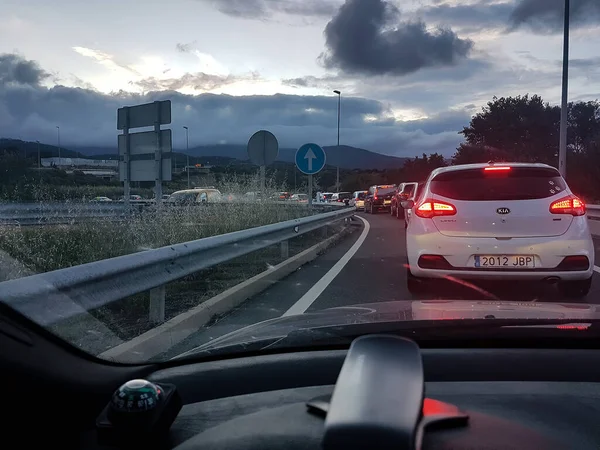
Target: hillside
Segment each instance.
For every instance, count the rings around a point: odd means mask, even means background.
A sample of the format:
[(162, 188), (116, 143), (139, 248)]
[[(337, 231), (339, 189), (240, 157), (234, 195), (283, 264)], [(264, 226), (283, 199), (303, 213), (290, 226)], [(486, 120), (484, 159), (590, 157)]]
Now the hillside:
[[(53, 157), (58, 157), (59, 153), (57, 146), (40, 143), (38, 147), (38, 142), (32, 142), (13, 139), (0, 138), (0, 149), (16, 148), (20, 154), (22, 154), (27, 157), (32, 157), (37, 158), (38, 150), (42, 158)], [(60, 152), (60, 156), (66, 158), (86, 158), (87, 155), (65, 148), (61, 146)]]
[[(327, 164), (347, 169), (389, 169), (400, 168), (408, 158), (400, 158), (384, 155), (359, 148), (344, 145), (340, 145), (339, 149), (335, 146), (324, 146), (327, 157)], [(233, 158), (243, 160), (247, 160), (247, 149), (245, 145), (214, 145), (195, 147), (190, 149), (190, 155), (206, 157), (211, 156), (219, 156)], [(280, 148), (277, 161), (294, 163), (296, 149), (288, 148)]]
[[(379, 170), (401, 168), (408, 158), (401, 158), (379, 154), (365, 149), (343, 145), (339, 146), (324, 146), (327, 156), (327, 165), (339, 167), (345, 169), (374, 169)], [(201, 163), (205, 164), (220, 165), (224, 164), (228, 165), (235, 164), (233, 160), (248, 161), (246, 145), (209, 145), (190, 148), (189, 153), (191, 164)], [(61, 157), (85, 157), (97, 159), (117, 159), (117, 152), (115, 148), (105, 147), (76, 147), (70, 146), (69, 149), (61, 147)], [(38, 149), (38, 143), (11, 139), (0, 139), (0, 147), (14, 147), (30, 156), (36, 157)], [(296, 149), (290, 148), (280, 148), (277, 161), (289, 163), (294, 163)], [(40, 144), (41, 157), (58, 156), (58, 149), (55, 145)], [(175, 149), (177, 164), (185, 165), (186, 157), (185, 151)]]

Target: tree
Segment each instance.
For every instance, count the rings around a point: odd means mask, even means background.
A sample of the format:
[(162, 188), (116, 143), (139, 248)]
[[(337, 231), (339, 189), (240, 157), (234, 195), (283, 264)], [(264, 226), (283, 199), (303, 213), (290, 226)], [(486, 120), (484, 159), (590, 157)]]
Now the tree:
[(497, 148), (486, 146), (479, 146), (467, 144), (460, 144), (460, 145), (456, 152), (452, 158), (452, 164), (456, 165), (460, 164), (481, 163), (486, 163), (491, 161), (500, 162), (514, 161), (515, 159), (510, 152)]
[[(486, 151), (490, 149), (497, 149), (503, 157), (506, 156), (515, 161), (555, 162), (558, 149), (559, 136), (560, 108), (551, 106), (536, 95), (531, 96), (527, 95), (522, 96), (501, 98), (494, 97), (481, 111), (472, 118), (469, 126), (464, 128), (460, 133), (464, 135), (467, 143), (473, 148), (479, 148)], [(455, 155), (455, 159), (465, 159), (460, 155)]]
[[(560, 107), (551, 106), (536, 95), (532, 96), (526, 95), (514, 97), (500, 98), (495, 97), (477, 114), (471, 120), (469, 126), (464, 128), (460, 133), (464, 135), (466, 142), (460, 145), (452, 159), (452, 164), (461, 164), (492, 161), (516, 161), (541, 162), (556, 166), (558, 162), (558, 154), (560, 119)], [(567, 136), (568, 140), (567, 171), (567, 180), (572, 190), (587, 199), (595, 201), (599, 199), (600, 185), (600, 103), (596, 101), (569, 103)]]
[(422, 181), (426, 179), (433, 169), (446, 166), (447, 164), (443, 156), (439, 154), (435, 153), (428, 156), (424, 153), (423, 153), (422, 157), (416, 157), (413, 159), (406, 161), (402, 169), (402, 181)]
[(568, 117), (568, 142), (570, 152), (577, 153), (586, 153), (591, 152), (593, 147), (599, 142), (600, 134), (600, 104), (597, 100), (587, 102), (570, 103)]

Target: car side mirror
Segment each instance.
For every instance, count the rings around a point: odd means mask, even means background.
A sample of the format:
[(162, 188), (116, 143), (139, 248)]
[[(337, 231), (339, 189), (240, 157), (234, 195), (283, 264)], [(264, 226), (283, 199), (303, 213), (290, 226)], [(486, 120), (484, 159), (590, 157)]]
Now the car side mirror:
[(401, 204), (404, 209), (412, 209), (414, 205), (414, 201), (412, 200), (404, 200), (406, 201), (402, 201)]

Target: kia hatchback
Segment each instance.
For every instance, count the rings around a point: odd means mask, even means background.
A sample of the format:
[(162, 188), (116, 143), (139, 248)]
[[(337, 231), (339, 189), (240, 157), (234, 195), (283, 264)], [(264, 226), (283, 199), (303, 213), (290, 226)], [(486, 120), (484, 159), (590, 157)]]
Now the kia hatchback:
[(584, 297), (590, 289), (594, 265), (594, 246), (588, 225), (585, 204), (571, 192), (565, 181), (556, 169), (545, 164), (508, 163), (504, 164), (472, 164), (438, 168), (431, 173), (416, 203), (408, 201), (403, 205), (412, 209), (412, 216), (406, 232), (408, 262), (407, 275), (408, 288), (411, 292), (422, 291), (426, 286), (426, 279), (450, 277), (468, 279), (478, 279), (547, 281), (557, 283), (560, 293), (566, 297)]

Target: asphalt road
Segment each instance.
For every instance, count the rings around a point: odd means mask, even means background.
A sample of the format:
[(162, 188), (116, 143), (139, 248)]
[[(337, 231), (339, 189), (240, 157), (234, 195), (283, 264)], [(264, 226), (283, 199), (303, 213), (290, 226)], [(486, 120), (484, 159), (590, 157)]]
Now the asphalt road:
[[(164, 357), (173, 357), (225, 334), (248, 325), (287, 314), (356, 304), (396, 300), (408, 300), (417, 299), (407, 291), (405, 270), (406, 258), (404, 222), (382, 212), (376, 215), (359, 214), (367, 223), (358, 220), (355, 226), (360, 227), (351, 236), (324, 254), (218, 320), (209, 327), (199, 331), (171, 349)], [(542, 284), (502, 283), (478, 283), (479, 290), (444, 281), (427, 298), (477, 300), (499, 300), (553, 302), (560, 302), (561, 298), (554, 286)], [(600, 273), (595, 272), (591, 291), (583, 302), (600, 304)], [(597, 261), (600, 261), (600, 238), (595, 238)]]

